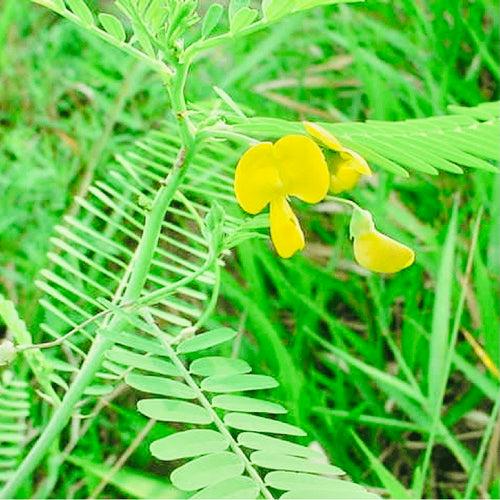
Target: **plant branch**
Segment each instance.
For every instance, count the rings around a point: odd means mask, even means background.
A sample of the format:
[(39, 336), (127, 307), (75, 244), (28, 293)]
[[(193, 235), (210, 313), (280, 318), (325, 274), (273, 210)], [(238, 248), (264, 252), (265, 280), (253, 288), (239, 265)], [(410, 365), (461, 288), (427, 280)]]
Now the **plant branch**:
[(112, 36), (105, 31), (101, 29), (94, 24), (88, 24), (84, 22), (77, 16), (67, 9), (57, 9), (50, 1), (44, 0), (31, 0), (56, 12), (63, 17), (93, 33), (103, 40), (149, 65), (153, 69), (163, 75), (164, 77), (171, 78), (174, 73), (172, 69), (162, 61), (160, 59), (156, 59), (148, 55), (126, 42), (122, 42)]

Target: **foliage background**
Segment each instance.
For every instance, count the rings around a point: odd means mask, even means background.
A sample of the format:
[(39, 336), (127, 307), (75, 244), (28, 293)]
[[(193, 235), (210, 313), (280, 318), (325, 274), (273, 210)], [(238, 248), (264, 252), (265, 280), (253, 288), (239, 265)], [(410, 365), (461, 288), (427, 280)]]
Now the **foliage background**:
[[(369, 276), (353, 264), (346, 228), (349, 219), (328, 204), (308, 213), (306, 227), (310, 242), (306, 253), (288, 262), (278, 260), (265, 241), (247, 241), (236, 250), (223, 277), (222, 304), (212, 322), (231, 324), (244, 332), (240, 354), (256, 368), (276, 375), (283, 386), (279, 397), (333, 461), (356, 480), (395, 497), (418, 484), (429, 439), (426, 409), (416, 407), (405, 413), (391, 386), (378, 383), (374, 368), (397, 379), (405, 369), (390, 347), (396, 343), (418, 386), (425, 392), (432, 383), (427, 373), (428, 360), (444, 355), (432, 349), (432, 338), (444, 335), (440, 318), (454, 318), (462, 291), (466, 293), (455, 356), (459, 358), (449, 376), (441, 418), (451, 437), (435, 446), (422, 494), (429, 497), (500, 496), (499, 465), (500, 420), (494, 406), (498, 393), (498, 371), (484, 366), (487, 359), (499, 366), (500, 177), (471, 169), (462, 176), (417, 174), (403, 181), (381, 171), (371, 186), (357, 190), (353, 197), (373, 211), (383, 230), (413, 243), (420, 257), (415, 267), (390, 279)], [(223, 88), (247, 113), (281, 118), (338, 121), (374, 119), (395, 120), (445, 114), (449, 105), (471, 106), (498, 98), (499, 50), (497, 2), (487, 0), (422, 2), (401, 0), (320, 8), (289, 19), (263, 32), (211, 53), (196, 68), (188, 83), (188, 96), (210, 108), (216, 98), (212, 86)], [(15, 0), (2, 0), (0, 22), (0, 286), (35, 332), (42, 318), (34, 281), (46, 262), (54, 225), (72, 209), (73, 195), (86, 193), (89, 178), (104, 178), (109, 159), (150, 128), (158, 128), (168, 112), (161, 81), (146, 68), (42, 8)], [(134, 410), (135, 395), (124, 393), (95, 418), (86, 439), (76, 448), (52, 494), (59, 497), (88, 495), (98, 482), (96, 465), (113, 463), (145, 424)], [(127, 461), (127, 476), (110, 482), (104, 496), (141, 496), (149, 480), (162, 478), (166, 471), (148, 455), (147, 447), (160, 431), (155, 428)], [(456, 259), (443, 264), (445, 237), (454, 220), (451, 216), (454, 200), (458, 200)], [(470, 282), (463, 285), (464, 267), (471, 248), (472, 228), (479, 211), (483, 210)], [(478, 465), (474, 478), (464, 472), (452, 450), (458, 446)], [(270, 337), (283, 344), (283, 358), (275, 358), (268, 346)], [(468, 332), (485, 348), (480, 359), (463, 333)], [(486, 443), (481, 440), (488, 425), (494, 430)], [(349, 354), (359, 361), (354, 367)]]

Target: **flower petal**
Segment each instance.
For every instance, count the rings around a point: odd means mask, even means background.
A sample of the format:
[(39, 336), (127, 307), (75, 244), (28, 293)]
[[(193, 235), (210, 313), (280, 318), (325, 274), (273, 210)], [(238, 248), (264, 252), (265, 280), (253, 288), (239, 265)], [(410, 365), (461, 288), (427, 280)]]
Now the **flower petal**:
[(343, 151), (344, 148), (338, 139), (334, 135), (329, 132), (323, 127), (317, 124), (310, 122), (303, 122), (303, 125), (306, 131), (313, 137), (323, 144), (328, 148), (334, 151)]
[(328, 163), (331, 173), (331, 191), (336, 194), (353, 189), (359, 181), (362, 175), (373, 175), (367, 163), (360, 155), (353, 151), (346, 149), (338, 154), (334, 153), (328, 156)]
[(338, 194), (353, 189), (357, 184), (361, 176), (359, 172), (354, 169), (347, 166), (340, 166), (336, 172), (336, 173), (331, 175), (331, 190), (334, 194)]
[(368, 164), (364, 158), (356, 152), (352, 150), (345, 148), (340, 154), (342, 158), (347, 165), (363, 175), (371, 176), (372, 172)]
[(261, 143), (249, 148), (243, 155), (239, 161), (235, 173), (234, 188), (237, 200), (241, 207), (248, 213), (255, 214), (259, 212), (273, 199), (283, 192), (283, 184), (280, 178), (278, 167), (274, 152), (274, 146), (270, 143)]
[(412, 265), (415, 259), (415, 254), (413, 250), (405, 245), (375, 230), (373, 231), (364, 233), (354, 239), (354, 254), (357, 262), (363, 267), (372, 271), (380, 273), (395, 273)]
[(280, 177), (283, 182), (285, 193), (310, 203), (316, 203), (322, 200), (327, 194), (330, 182), (328, 168), (323, 153), (317, 144), (311, 139), (305, 136), (297, 135), (288, 135), (277, 141), (274, 146), (279, 169)]
[(283, 258), (290, 258), (298, 251), (303, 249), (305, 245), (305, 239), (298, 220), (291, 208), (289, 204), (285, 198), (278, 198), (270, 202), (270, 219), (271, 237), (277, 253)]

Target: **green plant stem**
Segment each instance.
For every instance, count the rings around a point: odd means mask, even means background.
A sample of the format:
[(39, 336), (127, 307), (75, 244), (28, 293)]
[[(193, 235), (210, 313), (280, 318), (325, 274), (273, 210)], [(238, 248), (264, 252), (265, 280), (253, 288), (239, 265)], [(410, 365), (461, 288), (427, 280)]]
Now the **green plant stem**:
[[(186, 106), (184, 96), (184, 88), (188, 70), (188, 65), (181, 66), (171, 93), (173, 110), (179, 120), (182, 144), (177, 161), (170, 172), (164, 184), (158, 191), (145, 223), (143, 234), (134, 254), (130, 278), (122, 297), (125, 302), (138, 300), (143, 289), (160, 235), (165, 214), (186, 174), (188, 165), (194, 153), (194, 137), (185, 116)], [(60, 406), (56, 409), (44, 431), (12, 477), (0, 492), (0, 498), (13, 498), (18, 490), (39, 464), (54, 441), (69, 421), (75, 406), (99, 369), (105, 353), (113, 343), (105, 334), (106, 331), (114, 331), (122, 329), (127, 323), (120, 317), (115, 314), (104, 328), (98, 332), (76, 378), (65, 395)]]
[(218, 300), (220, 292), (221, 282), (221, 267), (215, 258), (214, 263), (214, 276), (215, 280), (212, 293), (209, 302), (204, 311), (195, 324), (193, 328), (198, 331), (205, 323), (214, 311), (216, 307)]
[(47, 499), (57, 483), (60, 467), (63, 462), (58, 440), (55, 440), (52, 444), (46, 464), (46, 475), (44, 479), (38, 487), (33, 496), (36, 499)]
[(361, 208), (358, 204), (353, 201), (349, 199), (339, 197), (335, 196), (327, 196), (326, 200), (329, 201), (333, 201), (337, 203), (346, 205), (353, 209), (361, 209)]

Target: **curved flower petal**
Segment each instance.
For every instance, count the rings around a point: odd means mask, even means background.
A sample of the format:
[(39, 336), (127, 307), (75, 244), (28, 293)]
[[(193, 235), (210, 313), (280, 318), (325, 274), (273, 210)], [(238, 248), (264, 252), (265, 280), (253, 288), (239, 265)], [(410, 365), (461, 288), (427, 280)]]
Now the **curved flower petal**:
[(329, 132), (323, 127), (317, 124), (310, 122), (303, 122), (303, 125), (306, 131), (313, 137), (323, 144), (328, 148), (334, 151), (343, 151), (344, 148), (338, 139), (334, 135)]
[(337, 169), (336, 173), (331, 175), (331, 190), (334, 194), (338, 194), (352, 189), (356, 186), (359, 181), (361, 174), (354, 169), (347, 166), (342, 165)]
[(329, 158), (329, 165), (331, 173), (331, 191), (336, 194), (353, 189), (359, 181), (362, 175), (372, 175), (371, 171), (368, 165), (362, 157), (355, 152), (350, 150), (346, 150), (334, 156)]
[(274, 146), (280, 175), (283, 183), (285, 193), (310, 203), (316, 203), (322, 200), (326, 196), (329, 186), (329, 173), (325, 158), (319, 146), (311, 139), (305, 136), (297, 135), (288, 135), (277, 141)]
[(317, 124), (309, 122), (303, 122), (304, 127), (309, 134), (320, 142), (329, 149), (338, 153), (338, 157), (334, 160), (329, 160), (328, 164), (332, 172), (331, 181), (331, 189), (334, 194), (338, 194), (344, 191), (354, 188), (362, 175), (372, 176), (372, 172), (368, 164), (364, 158), (356, 152), (344, 147), (336, 137), (321, 126)]
[(271, 201), (270, 208), (270, 221), (271, 237), (277, 253), (283, 258), (290, 258), (298, 251), (303, 249), (305, 245), (305, 239), (298, 220), (284, 196)]
[(340, 154), (341, 157), (345, 164), (359, 173), (363, 175), (371, 176), (372, 172), (368, 164), (364, 158), (356, 152), (352, 150), (345, 148)]
[(255, 214), (261, 211), (271, 200), (284, 193), (275, 156), (274, 147), (271, 143), (261, 143), (249, 148), (243, 155), (239, 161), (235, 173), (234, 188), (237, 200), (241, 207), (248, 213)]
[(354, 254), (357, 262), (363, 267), (372, 271), (380, 273), (395, 273), (412, 265), (415, 259), (415, 254), (413, 250), (405, 245), (375, 230), (364, 233), (354, 238)]

